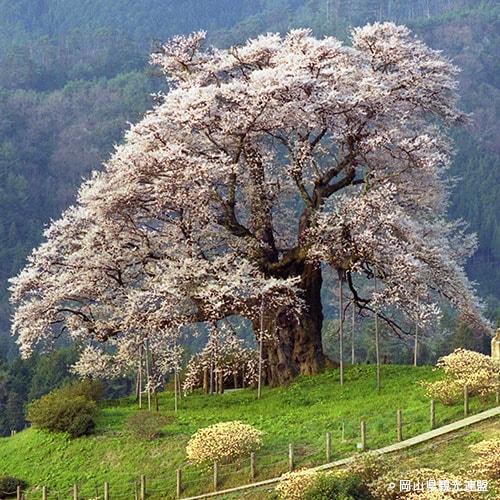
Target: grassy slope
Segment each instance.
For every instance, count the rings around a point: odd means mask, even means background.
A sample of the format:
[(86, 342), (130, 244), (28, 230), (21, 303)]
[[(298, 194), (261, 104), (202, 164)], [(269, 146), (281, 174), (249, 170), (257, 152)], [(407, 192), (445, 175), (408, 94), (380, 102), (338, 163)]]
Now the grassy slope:
[[(48, 434), (31, 428), (12, 437), (0, 439), (0, 475), (8, 474), (25, 479), (32, 485), (46, 485), (52, 490), (69, 491), (75, 482), (90, 491), (108, 481), (115, 493), (129, 491), (133, 482), (143, 473), (151, 479), (150, 488), (154, 490), (154, 477), (158, 486), (175, 494), (175, 470), (182, 466), (188, 494), (196, 494), (200, 488), (210, 491), (210, 476), (185, 464), (185, 446), (189, 438), (197, 429), (219, 421), (238, 420), (251, 424), (265, 432), (265, 445), (258, 455), (258, 480), (277, 475), (286, 469), (288, 444), (295, 443), (297, 466), (316, 465), (324, 461), (325, 432), (332, 434), (332, 460), (356, 453), (356, 445), (359, 440), (359, 421), (367, 421), (368, 448), (373, 449), (396, 441), (396, 410), (403, 409), (404, 438), (429, 430), (429, 403), (417, 381), (434, 379), (438, 376), (430, 367), (382, 366), (382, 392), (377, 394), (375, 365), (347, 368), (344, 387), (340, 387), (336, 370), (314, 377), (300, 378), (288, 388), (265, 389), (261, 401), (256, 400), (256, 391), (245, 390), (210, 396), (195, 394), (182, 399), (177, 416), (166, 428), (162, 438), (152, 442), (141, 441), (126, 430), (126, 419), (138, 410), (135, 402), (128, 400), (104, 403), (98, 419), (98, 430), (93, 436), (71, 440), (64, 435)], [(439, 426), (461, 417), (462, 406), (444, 407), (438, 404), (436, 420)], [(245, 482), (241, 471), (222, 470), (222, 487)], [(164, 392), (159, 398), (162, 413), (173, 415), (173, 396)], [(473, 413), (492, 406), (473, 400), (471, 405)]]
[(497, 418), (477, 424), (466, 430), (462, 429), (433, 442), (422, 444), (412, 448), (405, 454), (401, 458), (402, 469), (407, 470), (424, 466), (435, 469), (441, 469), (452, 472), (458, 472), (468, 469), (470, 465), (477, 457), (469, 448), (470, 445), (475, 444), (485, 439), (500, 438), (500, 426)]

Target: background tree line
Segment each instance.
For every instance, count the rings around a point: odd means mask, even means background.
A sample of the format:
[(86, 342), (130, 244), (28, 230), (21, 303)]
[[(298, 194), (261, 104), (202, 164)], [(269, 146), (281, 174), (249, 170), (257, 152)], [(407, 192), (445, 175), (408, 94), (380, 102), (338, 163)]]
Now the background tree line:
[(74, 353), (67, 349), (60, 349), (48, 356), (35, 356), (27, 360), (17, 357), (10, 365), (5, 358), (0, 357), (0, 436), (8, 436), (12, 430), (21, 430), (26, 426), (25, 413), (26, 403), (36, 399), (67, 382), (71, 379), (68, 367), (74, 357)]
[(208, 29), (210, 43), (221, 46), (240, 43), (247, 38), (265, 32), (286, 31), (294, 27), (310, 27), (316, 35), (329, 34), (345, 39), (349, 26), (387, 19), (407, 24), (432, 47), (441, 49), (462, 68), (461, 81), (462, 108), (474, 114), (474, 123), (466, 130), (456, 133), (457, 155), (450, 175), (464, 179), (454, 190), (451, 217), (464, 217), (478, 234), (481, 247), (468, 266), (471, 277), (479, 282), (479, 292), (488, 302), (490, 319), (498, 321), (500, 280), (500, 230), (497, 222), (500, 151), (497, 111), (500, 77), (498, 58), (500, 8), (495, 1), (449, 0), (268, 0), (238, 3), (227, 0), (169, 2), (154, 0), (138, 3), (103, 0), (82, 3), (53, 0), (0, 2), (0, 349), (13, 365), (31, 362), (15, 360), (17, 351), (9, 335), (8, 278), (16, 274), (30, 250), (39, 243), (43, 226), (71, 203), (81, 179), (108, 157), (114, 143), (120, 141), (127, 121), (136, 121), (152, 104), (152, 93), (165, 87), (161, 79), (154, 78), (147, 64), (148, 54), (154, 47), (153, 41), (200, 29)]
[[(76, 349), (72, 347), (61, 347), (48, 354), (42, 355), (38, 354), (28, 359), (17, 357), (10, 363), (2, 356), (0, 356), (0, 437), (9, 436), (12, 430), (18, 431), (24, 429), (27, 424), (27, 405), (32, 402), (57, 389), (67, 386), (78, 378), (70, 371), (70, 367), (77, 359), (78, 355)], [(132, 378), (123, 378), (103, 382), (104, 395), (109, 398), (121, 397), (131, 392), (133, 384)]]

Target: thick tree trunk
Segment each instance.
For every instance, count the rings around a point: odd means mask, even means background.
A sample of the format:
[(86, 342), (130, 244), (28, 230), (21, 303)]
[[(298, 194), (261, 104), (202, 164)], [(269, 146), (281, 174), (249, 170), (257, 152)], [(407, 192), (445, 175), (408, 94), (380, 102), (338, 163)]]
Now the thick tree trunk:
[[(264, 344), (264, 355), (266, 382), (271, 386), (280, 386), (285, 385), (300, 374), (308, 375), (317, 373), (324, 367), (324, 356), (322, 348), (321, 333), (323, 319), (321, 297), (321, 290), (322, 280), (321, 269), (309, 264), (304, 264), (301, 275), (302, 279), (300, 285), (304, 292), (303, 297), (305, 304), (304, 310), (297, 314), (288, 308), (272, 312), (266, 311), (264, 317), (264, 330), (266, 337)], [(253, 326), (258, 340), (260, 329), (260, 321), (256, 318)]]

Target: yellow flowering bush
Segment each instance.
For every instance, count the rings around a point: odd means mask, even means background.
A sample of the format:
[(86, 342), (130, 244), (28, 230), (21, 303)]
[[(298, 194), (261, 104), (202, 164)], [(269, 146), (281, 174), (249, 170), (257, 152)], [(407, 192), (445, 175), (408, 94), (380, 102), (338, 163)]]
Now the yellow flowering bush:
[(451, 406), (458, 402), (463, 395), (463, 387), (453, 381), (447, 380), (438, 380), (440, 381), (430, 382), (422, 381), (421, 384), (425, 389), (427, 397), (438, 401), (447, 406)]
[(444, 404), (453, 404), (459, 399), (465, 385), (468, 386), (470, 396), (477, 395), (484, 397), (500, 391), (500, 363), (489, 356), (473, 351), (460, 348), (456, 350), (452, 353), (439, 359), (436, 365), (437, 368), (443, 370), (445, 376), (445, 380), (430, 383), (424, 382), (421, 384), (425, 387), (427, 396), (440, 401)]
[(465, 500), (479, 500), (484, 498), (480, 493), (472, 490), (468, 491), (464, 488), (465, 483), (465, 479), (454, 474), (440, 470), (425, 468), (421, 468), (404, 472), (404, 473), (392, 471), (380, 477), (369, 485), (369, 489), (374, 498), (381, 500), (438, 500), (442, 499)]
[(472, 465), (473, 469), (483, 476), (490, 479), (500, 479), (500, 438), (494, 438), (494, 439), (482, 441), (470, 447), (473, 452), (478, 455), (477, 459)]
[(389, 471), (389, 462), (384, 456), (376, 452), (366, 452), (356, 456), (353, 461), (349, 463), (346, 469), (347, 473), (358, 478), (366, 484), (371, 482)]
[(404, 500), (456, 500), (484, 500), (483, 496), (477, 492), (469, 491), (445, 491), (437, 489), (429, 491), (421, 492), (412, 492), (404, 496)]
[(315, 483), (319, 474), (311, 469), (304, 469), (287, 473), (282, 476), (276, 488), (276, 492), (281, 500), (303, 500), (307, 492)]
[(195, 464), (200, 464), (211, 461), (224, 462), (229, 462), (235, 459), (255, 451), (261, 447), (263, 432), (239, 421), (231, 421), (229, 422), (221, 422), (205, 428), (199, 429), (189, 440), (186, 450), (189, 461)]
[(330, 471), (330, 472), (309, 470), (305, 469), (283, 475), (276, 488), (279, 500), (318, 500), (335, 499), (350, 500), (373, 499), (371, 495), (366, 482), (363, 477), (346, 469)]

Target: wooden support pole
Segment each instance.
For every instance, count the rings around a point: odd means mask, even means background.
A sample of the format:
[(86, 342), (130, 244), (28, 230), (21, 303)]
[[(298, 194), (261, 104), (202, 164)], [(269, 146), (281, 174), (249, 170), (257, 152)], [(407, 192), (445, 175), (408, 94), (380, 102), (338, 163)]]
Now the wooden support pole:
[(73, 490), (73, 496), (74, 500), (78, 500), (78, 486), (75, 482)]
[(104, 500), (109, 500), (109, 484), (110, 483), (106, 482), (104, 484)]
[(146, 477), (145, 475), (141, 475), (141, 483), (140, 498), (141, 500), (145, 500), (146, 496)]
[(177, 491), (176, 489), (177, 498), (180, 498), (182, 493), (182, 471), (181, 469), (177, 469)]
[(361, 423), (361, 451), (366, 451), (366, 423), (367, 422), (363, 421)]
[(464, 416), (467, 417), (469, 413), (469, 389), (468, 385), (465, 385), (464, 388)]
[(435, 427), (436, 422), (435, 417), (435, 400), (433, 399), (431, 399), (430, 410), (430, 423), (431, 429), (434, 429)]
[(174, 375), (174, 412), (177, 413), (178, 409), (178, 383), (177, 370), (175, 370)]
[(176, 370), (177, 383), (178, 391), (178, 396), (180, 402), (183, 398), (183, 390), (180, 377), (179, 369)]
[(294, 448), (293, 443), (290, 443), (289, 446), (289, 471), (293, 471), (294, 469), (295, 464), (294, 463)]
[(326, 463), (329, 463), (331, 460), (331, 436), (330, 432), (327, 432), (326, 435)]
[(47, 500), (47, 488), (48, 487), (44, 486), (42, 488), (42, 500)]
[[(375, 310), (375, 348), (376, 352), (377, 372), (377, 389), (379, 393), (381, 390), (381, 377), (380, 354), (380, 340), (379, 336), (378, 315), (378, 307)], [(377, 295), (377, 279), (375, 271), (374, 280), (374, 294)]]
[(397, 435), (398, 441), (402, 441), (403, 440), (402, 425), (402, 410), (397, 410)]
[(204, 368), (203, 373), (203, 392), (206, 394), (208, 394), (210, 385), (209, 384), (209, 372), (207, 368)]
[(22, 498), (22, 493), (21, 486), (18, 485), (16, 489), (16, 492), (17, 500), (21, 500)]
[(250, 477), (252, 481), (254, 481), (256, 477), (256, 461), (255, 454), (253, 451), (250, 456)]
[(263, 365), (264, 343), (264, 314), (265, 310), (264, 303), (264, 295), (262, 295), (260, 307), (260, 321), (259, 344), (259, 357), (258, 370), (257, 393), (257, 399), (261, 399), (263, 380)]
[(340, 385), (344, 385), (344, 372), (343, 349), (343, 339), (344, 335), (343, 328), (344, 319), (343, 302), (343, 292), (344, 270), (338, 270), (339, 280), (339, 357), (340, 379)]
[(215, 460), (214, 462), (213, 479), (213, 485), (214, 491), (217, 491), (219, 482), (219, 469), (218, 464)]

